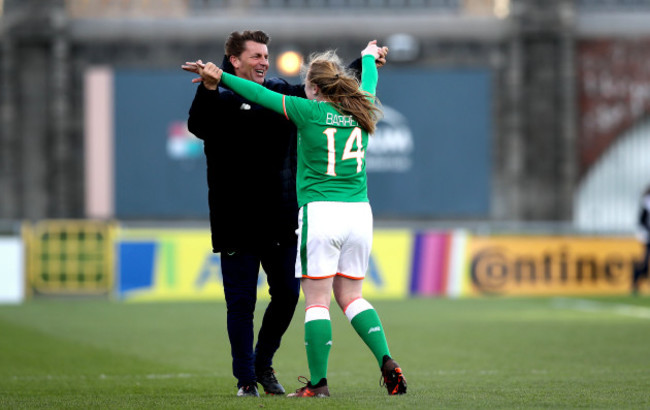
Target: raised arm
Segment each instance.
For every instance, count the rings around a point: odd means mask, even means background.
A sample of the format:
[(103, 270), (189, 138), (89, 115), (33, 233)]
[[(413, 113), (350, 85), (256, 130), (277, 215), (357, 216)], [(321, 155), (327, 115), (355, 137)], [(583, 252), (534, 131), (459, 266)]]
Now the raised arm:
[(182, 67), (187, 71), (194, 72), (200, 76), (200, 79), (196, 80), (204, 83), (217, 84), (222, 83), (233, 91), (251, 102), (261, 105), (280, 114), (284, 114), (283, 103), (284, 95), (270, 90), (252, 81), (246, 80), (225, 72), (220, 68), (211, 62), (203, 64), (199, 63), (191, 66), (188, 62)]
[(223, 111), (223, 102), (217, 87), (219, 81), (218, 78), (211, 78), (202, 72), (205, 65), (199, 60), (195, 62), (188, 62), (181, 67), (185, 70), (200, 76), (192, 81), (199, 84), (193, 101), (189, 111), (188, 124), (189, 131), (200, 139), (206, 139), (213, 135), (217, 135), (221, 126), (219, 122), (214, 120), (214, 113)]
[(381, 56), (381, 51), (384, 49), (377, 47), (377, 41), (375, 40), (369, 42), (366, 48), (361, 52), (362, 56), (362, 65), (363, 67), (361, 75), (361, 89), (373, 95), (376, 95), (376, 88), (378, 80), (378, 72), (376, 64), (376, 60)]
[(222, 83), (227, 86), (233, 91), (251, 102), (261, 105), (280, 114), (285, 115), (284, 111), (283, 102), (285, 95), (272, 91), (254, 82), (223, 72), (221, 78)]
[[(349, 64), (347, 68), (352, 71), (357, 79), (361, 82), (362, 62), (362, 58), (357, 58)], [(387, 60), (388, 51), (388, 47), (384, 46), (379, 48), (379, 55), (375, 62), (376, 67), (379, 68), (383, 67), (386, 64)]]

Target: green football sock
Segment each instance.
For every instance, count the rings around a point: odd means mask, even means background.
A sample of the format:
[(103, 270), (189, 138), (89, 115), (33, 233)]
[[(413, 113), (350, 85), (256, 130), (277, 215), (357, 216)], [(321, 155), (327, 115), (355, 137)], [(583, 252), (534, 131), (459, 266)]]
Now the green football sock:
[[(329, 313), (327, 310), (327, 319), (306, 320), (305, 325), (305, 344), (310, 374), (310, 380), (313, 385), (317, 384), (320, 380), (327, 377), (328, 360), (332, 344), (332, 327), (329, 318)], [(307, 316), (309, 318), (309, 309)]]
[(348, 316), (348, 311), (355, 309), (346, 309), (346, 313), (354, 329), (364, 342), (370, 349), (376, 358), (380, 369), (383, 364), (383, 357), (386, 355), (390, 356), (390, 352), (388, 346), (385, 334), (379, 317), (377, 313), (368, 302), (363, 299), (357, 299), (352, 303), (367, 304), (368, 307), (357, 313), (351, 312)]

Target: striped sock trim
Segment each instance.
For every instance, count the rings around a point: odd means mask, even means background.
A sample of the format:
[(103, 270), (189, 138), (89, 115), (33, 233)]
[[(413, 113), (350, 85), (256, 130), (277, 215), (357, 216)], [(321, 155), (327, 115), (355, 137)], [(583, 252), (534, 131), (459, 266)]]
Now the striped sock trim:
[(373, 309), (373, 306), (366, 300), (361, 297), (355, 299), (345, 308), (344, 312), (349, 321), (352, 321), (353, 318), (364, 311)]
[(329, 310), (326, 306), (322, 305), (312, 305), (306, 308), (305, 317), (305, 323), (316, 320), (330, 320)]

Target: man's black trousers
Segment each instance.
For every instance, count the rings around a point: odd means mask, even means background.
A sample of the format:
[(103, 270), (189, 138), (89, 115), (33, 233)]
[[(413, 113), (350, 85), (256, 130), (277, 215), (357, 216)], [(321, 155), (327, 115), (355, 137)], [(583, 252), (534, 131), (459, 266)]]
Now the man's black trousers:
[[(280, 345), (281, 339), (290, 324), (299, 298), (300, 282), (295, 276), (295, 263), (297, 250), (295, 244), (286, 245), (274, 244), (258, 251), (221, 251), (221, 265), (227, 309), (227, 328), (231, 346), (233, 374), (238, 381), (238, 388), (256, 381), (255, 369), (263, 370), (271, 366), (273, 357)], [(257, 343), (253, 351), (254, 335), (253, 319), (255, 308), (260, 264), (266, 273), (271, 299), (264, 315)]]

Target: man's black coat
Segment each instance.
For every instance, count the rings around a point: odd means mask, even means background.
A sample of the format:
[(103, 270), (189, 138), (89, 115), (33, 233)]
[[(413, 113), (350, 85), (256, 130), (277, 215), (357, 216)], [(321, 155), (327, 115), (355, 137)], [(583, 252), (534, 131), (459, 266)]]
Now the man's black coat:
[[(296, 174), (296, 127), (285, 117), (244, 99), (221, 85), (214, 91), (208, 90), (200, 83), (189, 112), (188, 128), (194, 135), (203, 140), (207, 164), (208, 194), (213, 252), (247, 249), (254, 250), (272, 243), (295, 243), (297, 223)], [(304, 86), (290, 84), (280, 78), (267, 78), (263, 86), (283, 94), (305, 97)], [(221, 67), (227, 72), (235, 74), (232, 66), (225, 57)]]
[[(204, 150), (207, 161), (208, 194), (213, 252), (240, 250), (255, 250), (272, 243), (295, 244), (297, 224), (296, 167), (296, 129), (292, 122), (281, 115), (244, 99), (221, 84), (216, 91), (208, 90), (200, 83), (189, 112), (188, 130), (204, 141)], [(264, 86), (279, 93), (306, 98), (303, 85), (292, 85), (280, 78), (269, 78), (264, 81)], [(348, 68), (359, 78), (361, 70), (361, 59), (355, 59)], [(230, 74), (234, 74), (234, 68), (225, 56), (221, 68)]]

